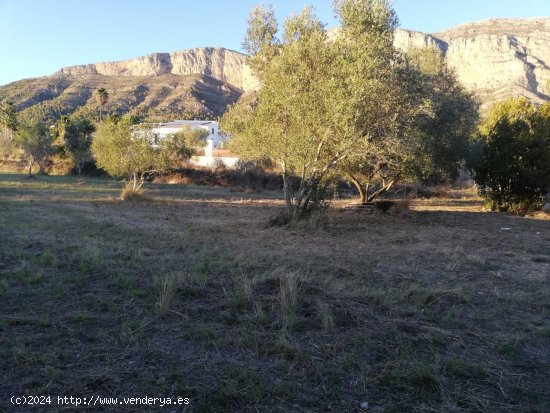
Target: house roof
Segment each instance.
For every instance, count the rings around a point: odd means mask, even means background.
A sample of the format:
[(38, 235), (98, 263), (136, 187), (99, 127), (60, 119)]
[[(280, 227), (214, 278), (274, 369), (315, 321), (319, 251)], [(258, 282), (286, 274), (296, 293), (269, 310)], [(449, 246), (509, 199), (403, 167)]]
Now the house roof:
[(160, 123), (160, 126), (171, 126), (190, 125), (207, 125), (211, 124), (216, 123), (218, 123), (214, 121), (194, 120), (175, 120), (175, 121), (163, 123)]
[(207, 127), (211, 125), (219, 123), (214, 121), (196, 120), (177, 120), (175, 121), (149, 124), (156, 130), (163, 129), (180, 129), (184, 126)]

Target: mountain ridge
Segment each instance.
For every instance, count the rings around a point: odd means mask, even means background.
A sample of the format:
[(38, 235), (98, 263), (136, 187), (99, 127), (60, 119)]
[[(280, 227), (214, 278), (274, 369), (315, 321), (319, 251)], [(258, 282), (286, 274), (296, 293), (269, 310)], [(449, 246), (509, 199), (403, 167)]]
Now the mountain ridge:
[[(0, 86), (0, 94), (14, 101), (19, 109), (27, 109), (35, 105), (57, 105), (69, 113), (81, 106), (96, 107), (93, 91), (104, 86), (111, 94), (107, 109), (119, 113), (127, 111), (163, 117), (192, 116), (218, 117), (245, 92), (257, 89), (259, 84), (246, 62), (247, 56), (239, 52), (221, 47), (207, 47), (168, 52), (160, 52), (126, 60), (69, 66), (62, 68), (50, 76), (23, 80)], [(394, 43), (397, 48), (406, 52), (414, 48), (436, 48), (445, 58), (463, 85), (475, 93), (486, 108), (496, 101), (513, 96), (524, 96), (537, 103), (550, 100), (549, 92), (545, 87), (550, 78), (550, 18), (540, 17), (527, 19), (492, 19), (467, 23), (437, 33), (426, 33), (404, 29), (396, 30)], [(332, 29), (330, 35), (335, 35), (339, 29)]]
[(251, 90), (258, 87), (257, 81), (246, 64), (246, 55), (239, 52), (221, 47), (205, 47), (181, 50), (172, 52), (157, 52), (131, 59), (111, 62), (104, 62), (81, 65), (76, 65), (62, 68), (52, 76), (63, 75), (76, 76), (86, 74), (97, 74), (107, 76), (160, 76), (164, 74), (187, 75), (199, 74), (208, 75), (244, 90)]
[(549, 92), (545, 87), (550, 78), (550, 18), (544, 17), (525, 19), (490, 19), (462, 24), (440, 32), (428, 33), (399, 29), (396, 33), (394, 42), (397, 48), (406, 51), (416, 47), (436, 47), (445, 58), (449, 66), (454, 69), (460, 82), (469, 90), (475, 92), (485, 107), (503, 98), (524, 96), (537, 103), (550, 100)]

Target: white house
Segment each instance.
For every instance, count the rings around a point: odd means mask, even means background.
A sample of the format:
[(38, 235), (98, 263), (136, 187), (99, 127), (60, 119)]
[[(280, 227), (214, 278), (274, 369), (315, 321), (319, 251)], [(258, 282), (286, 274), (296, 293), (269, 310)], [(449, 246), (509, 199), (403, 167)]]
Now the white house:
[(210, 167), (216, 167), (222, 165), (229, 167), (234, 167), (239, 158), (226, 151), (224, 147), (227, 141), (227, 137), (220, 133), (218, 122), (214, 121), (194, 120), (177, 120), (171, 122), (154, 124), (152, 130), (161, 139), (166, 136), (174, 134), (182, 130), (183, 128), (188, 127), (192, 130), (201, 129), (205, 130), (208, 134), (206, 138), (206, 143), (203, 156), (193, 156), (190, 161), (197, 166)]
[(225, 137), (219, 133), (219, 126), (218, 122), (212, 121), (188, 120), (177, 120), (172, 122), (155, 124), (152, 131), (162, 139), (164, 137), (175, 134), (188, 126), (191, 130), (204, 129), (208, 134), (206, 139), (207, 143), (204, 149), (205, 156), (212, 156), (214, 149), (223, 148), (223, 144), (225, 141)]

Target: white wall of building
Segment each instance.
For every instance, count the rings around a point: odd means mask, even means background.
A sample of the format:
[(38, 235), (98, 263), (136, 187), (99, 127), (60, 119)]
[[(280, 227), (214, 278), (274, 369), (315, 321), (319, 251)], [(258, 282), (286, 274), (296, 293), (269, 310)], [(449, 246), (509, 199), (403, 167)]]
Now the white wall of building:
[(219, 167), (222, 163), (225, 167), (234, 168), (239, 159), (236, 157), (224, 157), (214, 156), (214, 150), (224, 149), (224, 146), (227, 141), (227, 137), (220, 133), (218, 121), (180, 120), (171, 122), (155, 124), (152, 129), (153, 133), (157, 134), (160, 139), (177, 133), (187, 126), (192, 130), (200, 129), (205, 130), (208, 134), (206, 138), (206, 144), (204, 148), (204, 156), (194, 156), (189, 160), (193, 165), (204, 167)]
[(170, 135), (176, 134), (184, 128), (188, 126), (191, 130), (204, 129), (208, 134), (206, 138), (205, 152), (205, 156), (212, 156), (213, 150), (222, 149), (224, 144), (227, 140), (226, 137), (219, 133), (219, 126), (218, 122), (214, 121), (181, 120), (157, 124), (153, 128), (153, 132), (159, 135), (160, 138)]

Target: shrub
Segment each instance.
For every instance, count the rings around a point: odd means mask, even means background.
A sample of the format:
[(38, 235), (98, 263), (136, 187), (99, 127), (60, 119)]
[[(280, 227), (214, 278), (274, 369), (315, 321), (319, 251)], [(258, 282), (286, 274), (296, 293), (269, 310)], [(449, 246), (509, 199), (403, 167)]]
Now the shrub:
[[(166, 172), (175, 167), (179, 160), (188, 158), (194, 152), (186, 144), (186, 135), (178, 134), (160, 139), (149, 125), (134, 125), (134, 119), (130, 116), (126, 116), (119, 119), (111, 117), (103, 121), (99, 126), (96, 134), (92, 142), (91, 149), (96, 161), (97, 166), (103, 169), (113, 177), (125, 177), (132, 184), (131, 192), (139, 193), (144, 183), (154, 177), (156, 174)], [(128, 186), (123, 192), (129, 192)]]
[(480, 194), (486, 198), (492, 210), (508, 211), (520, 214), (524, 214), (533, 209), (541, 207), (546, 193), (550, 185), (550, 117), (550, 106), (546, 105), (523, 116), (512, 116), (507, 113), (502, 114), (498, 120), (481, 137), (478, 148), (478, 155), (473, 167), (475, 181), (479, 188)]

